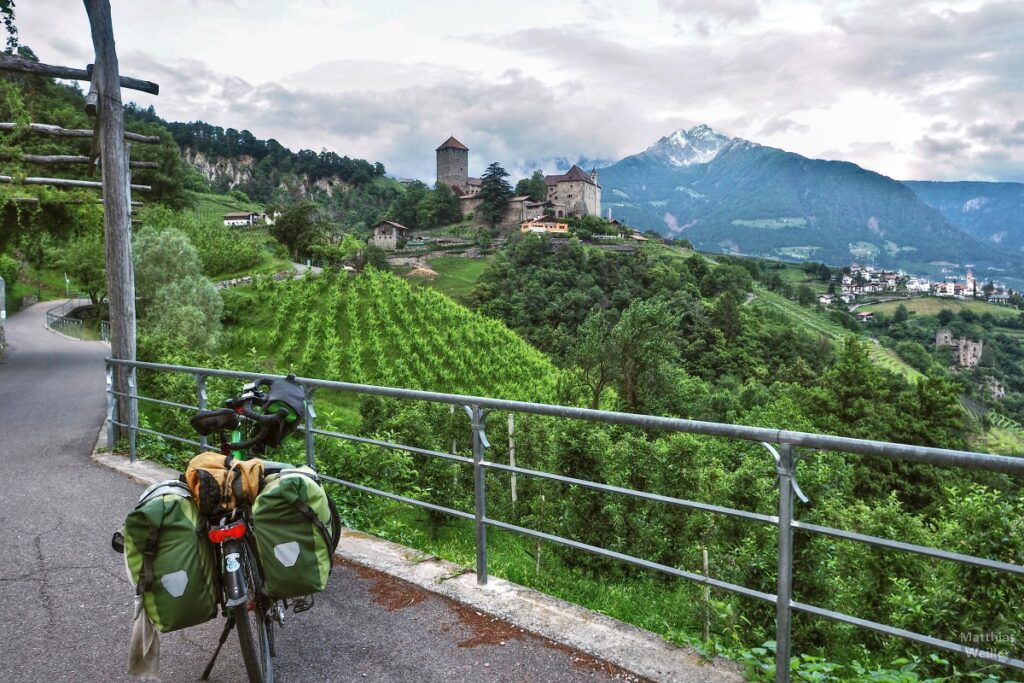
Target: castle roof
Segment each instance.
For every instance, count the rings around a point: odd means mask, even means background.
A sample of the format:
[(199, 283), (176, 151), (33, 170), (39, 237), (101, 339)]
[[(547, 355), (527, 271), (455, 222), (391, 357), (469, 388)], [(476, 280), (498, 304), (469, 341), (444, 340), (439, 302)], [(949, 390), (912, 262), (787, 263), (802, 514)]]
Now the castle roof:
[(556, 185), (560, 182), (581, 181), (596, 185), (596, 183), (591, 176), (584, 171), (577, 165), (574, 164), (567, 173), (560, 175), (549, 175), (545, 177), (544, 181), (547, 186)]
[(455, 149), (464, 150), (468, 151), (469, 148), (464, 145), (452, 136), (450, 137), (434, 151), (440, 151), (444, 149)]

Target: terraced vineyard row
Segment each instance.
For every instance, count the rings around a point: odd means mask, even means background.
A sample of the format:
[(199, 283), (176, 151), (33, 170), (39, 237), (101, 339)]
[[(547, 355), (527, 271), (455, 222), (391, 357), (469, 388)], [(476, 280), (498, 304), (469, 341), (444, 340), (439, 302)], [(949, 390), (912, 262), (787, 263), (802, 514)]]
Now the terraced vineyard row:
[[(837, 324), (810, 310), (779, 295), (757, 287), (753, 304), (761, 303), (780, 311), (806, 328), (818, 333), (835, 342), (842, 340), (853, 333)], [(892, 350), (883, 347), (873, 340), (868, 342), (868, 354), (874, 363), (896, 374), (901, 375), (910, 382), (915, 382), (923, 376), (919, 371), (908, 365)]]
[(477, 314), (429, 288), (412, 288), (406, 281), (388, 273), (370, 270), (356, 277), (325, 275), (280, 282), (262, 281), (255, 286), (270, 330), (232, 329), (234, 345), (253, 348), (274, 361), (275, 365), (305, 375), (345, 381), (448, 392), (479, 394), (519, 400), (550, 400), (558, 371), (547, 358), (498, 321)]

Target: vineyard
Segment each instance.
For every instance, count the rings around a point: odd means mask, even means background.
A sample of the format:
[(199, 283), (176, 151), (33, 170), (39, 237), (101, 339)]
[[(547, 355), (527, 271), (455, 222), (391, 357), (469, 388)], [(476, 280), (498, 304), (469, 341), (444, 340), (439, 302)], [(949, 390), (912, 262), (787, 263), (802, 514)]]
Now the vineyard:
[[(791, 319), (810, 330), (818, 333), (834, 342), (838, 341), (854, 333), (804, 307), (779, 295), (757, 287), (754, 302), (763, 303), (781, 312)], [(895, 374), (903, 376), (909, 382), (915, 382), (922, 376), (920, 372), (903, 362), (894, 351), (881, 346), (873, 340), (868, 345), (868, 353), (873, 363)]]
[(231, 318), (244, 324), (228, 326), (225, 340), (235, 356), (253, 349), (277, 370), (332, 380), (537, 401), (552, 399), (557, 371), (548, 359), (501, 323), (475, 313), (430, 288), (413, 288), (405, 281), (388, 273), (370, 269), (357, 276), (327, 274), (280, 282), (263, 279), (229, 296), (225, 303)]

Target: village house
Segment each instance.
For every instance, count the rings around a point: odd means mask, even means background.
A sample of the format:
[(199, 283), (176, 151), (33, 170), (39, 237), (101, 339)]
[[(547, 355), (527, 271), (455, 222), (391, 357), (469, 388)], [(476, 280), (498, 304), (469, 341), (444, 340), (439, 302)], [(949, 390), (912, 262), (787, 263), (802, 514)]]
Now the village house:
[(563, 235), (568, 234), (568, 224), (559, 220), (552, 216), (544, 215), (521, 223), (520, 228), (523, 233), (559, 234)]
[(858, 312), (856, 315), (858, 321), (862, 323), (869, 322), (874, 320), (874, 316), (873, 312), (868, 312)]
[(398, 248), (398, 242), (401, 240), (407, 240), (410, 234), (410, 229), (396, 222), (386, 220), (382, 220), (374, 227), (374, 231), (372, 239), (374, 245), (382, 249), (392, 251)]
[(232, 213), (227, 213), (223, 215), (223, 225), (227, 227), (246, 227), (256, 225), (265, 222), (265, 216), (257, 212), (236, 212)]
[(917, 293), (927, 293), (930, 288), (930, 284), (928, 280), (924, 278), (910, 278), (905, 285), (908, 292)]

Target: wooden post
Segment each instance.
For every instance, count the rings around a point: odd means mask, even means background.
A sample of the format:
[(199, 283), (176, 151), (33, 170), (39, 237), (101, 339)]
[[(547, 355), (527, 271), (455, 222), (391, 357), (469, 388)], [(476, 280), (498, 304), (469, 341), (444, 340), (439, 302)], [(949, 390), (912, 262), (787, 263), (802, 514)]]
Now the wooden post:
[[(90, 22), (95, 55), (94, 81), (98, 97), (98, 124), (100, 135), (106, 250), (108, 293), (111, 335), (111, 353), (114, 358), (134, 361), (136, 357), (136, 321), (134, 275), (132, 256), (128, 151), (124, 141), (124, 119), (120, 88), (119, 68), (114, 39), (109, 0), (83, 0)], [(137, 421), (137, 403), (133, 400), (119, 400), (119, 422), (133, 426)], [(129, 369), (118, 367), (114, 379), (114, 387), (117, 392), (129, 393)]]

